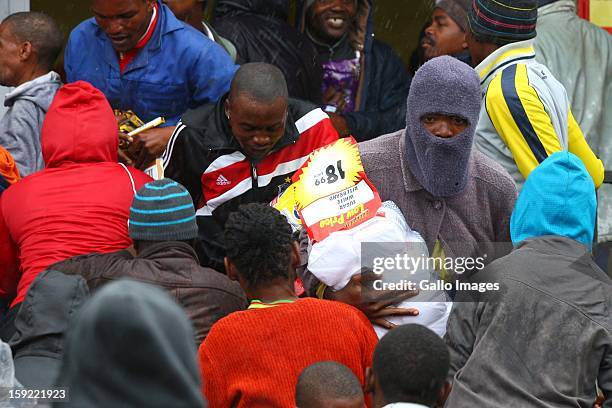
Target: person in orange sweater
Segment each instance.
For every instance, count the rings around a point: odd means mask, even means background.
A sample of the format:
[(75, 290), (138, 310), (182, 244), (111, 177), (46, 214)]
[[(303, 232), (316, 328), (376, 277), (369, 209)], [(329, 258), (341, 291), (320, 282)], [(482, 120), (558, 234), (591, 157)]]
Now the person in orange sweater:
[[(4, 147), (0, 146), (0, 194), (10, 186), (20, 179), (19, 172), (14, 160), (9, 152)], [(0, 240), (0, 265), (8, 265), (8, 275), (12, 275), (17, 272), (18, 264), (17, 258), (15, 251), (14, 243), (4, 240)], [(4, 314), (8, 306), (8, 302), (0, 301), (0, 317)], [(7, 233), (6, 226), (0, 224), (0, 237)], [(3, 283), (2, 280), (4, 278), (0, 278), (0, 286), (1, 288)], [(2, 218), (2, 213), (0, 208), (0, 218)]]
[(4, 147), (0, 146), (0, 193), (10, 185), (13, 184), (20, 179), (20, 175), (18, 169), (14, 160), (11, 155)]
[(295, 268), (299, 263), (298, 245), (293, 241), (291, 228), (284, 217), (275, 209), (263, 204), (241, 205), (238, 210), (230, 215), (225, 227), (225, 238), (228, 249), (224, 264), (229, 277), (238, 281), (251, 301), (249, 309), (231, 314), (215, 323), (199, 349), (198, 354), (204, 384), (203, 391), (211, 407), (259, 407), (274, 408), (295, 407), (295, 389), (298, 377), (302, 370), (315, 362), (332, 360), (344, 364), (355, 374), (363, 389), (365, 385), (365, 369), (371, 365), (373, 351), (377, 343), (377, 337), (371, 324), (361, 312), (351, 306), (338, 302), (310, 298), (298, 299), (294, 290)]

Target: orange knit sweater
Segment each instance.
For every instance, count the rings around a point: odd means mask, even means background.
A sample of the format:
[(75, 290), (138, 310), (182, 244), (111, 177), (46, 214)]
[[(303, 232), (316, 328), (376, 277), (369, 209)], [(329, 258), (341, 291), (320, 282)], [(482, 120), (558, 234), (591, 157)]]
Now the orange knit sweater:
[(256, 408), (260, 407), (271, 408), (295, 407), (295, 388), (299, 374), (307, 366), (317, 361), (332, 360), (344, 364), (353, 371), (364, 387), (365, 381), (365, 368), (371, 366), (372, 355), (378, 339), (369, 321), (360, 311), (344, 303), (307, 298), (295, 302), (262, 309), (252, 309), (233, 313), (217, 322), (199, 348), (198, 355), (203, 378), (204, 392), (211, 408), (243, 407)]

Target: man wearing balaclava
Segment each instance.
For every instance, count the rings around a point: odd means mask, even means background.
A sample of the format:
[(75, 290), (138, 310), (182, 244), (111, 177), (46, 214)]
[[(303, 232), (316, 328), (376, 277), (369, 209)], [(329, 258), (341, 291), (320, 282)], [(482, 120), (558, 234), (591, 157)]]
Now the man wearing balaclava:
[(359, 144), (366, 174), (378, 190), (382, 200), (392, 200), (398, 205), (411, 228), (421, 234), (427, 243), (432, 256), (462, 257), (487, 255), (485, 262), (492, 260), (493, 242), (510, 242), (509, 221), (517, 193), (513, 180), (503, 168), (473, 148), (473, 138), (479, 114), (481, 96), (478, 76), (472, 68), (452, 57), (442, 56), (430, 60), (419, 69), (414, 77), (407, 101), (407, 122), (406, 129)]

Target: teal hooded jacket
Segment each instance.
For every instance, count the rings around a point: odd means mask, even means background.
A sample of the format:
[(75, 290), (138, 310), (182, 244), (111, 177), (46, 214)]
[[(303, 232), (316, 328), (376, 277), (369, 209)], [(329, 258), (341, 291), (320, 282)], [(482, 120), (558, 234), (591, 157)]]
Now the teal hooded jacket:
[(532, 171), (528, 177), (518, 198), (512, 215), (510, 224), (511, 240), (514, 245), (531, 238), (546, 236), (561, 236), (573, 239), (591, 249), (594, 235), (597, 205), (595, 186), (581, 159), (569, 152), (558, 152), (551, 155)]

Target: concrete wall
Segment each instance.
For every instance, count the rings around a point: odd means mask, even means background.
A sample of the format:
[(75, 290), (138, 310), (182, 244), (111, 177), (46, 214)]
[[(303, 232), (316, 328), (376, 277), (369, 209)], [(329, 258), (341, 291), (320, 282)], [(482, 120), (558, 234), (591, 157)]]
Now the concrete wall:
[[(0, 0), (0, 20), (13, 13), (21, 11), (28, 11), (30, 6), (29, 0)], [(0, 86), (0, 117), (5, 113), (6, 109), (3, 102), (4, 100), (4, 96), (10, 89)]]

